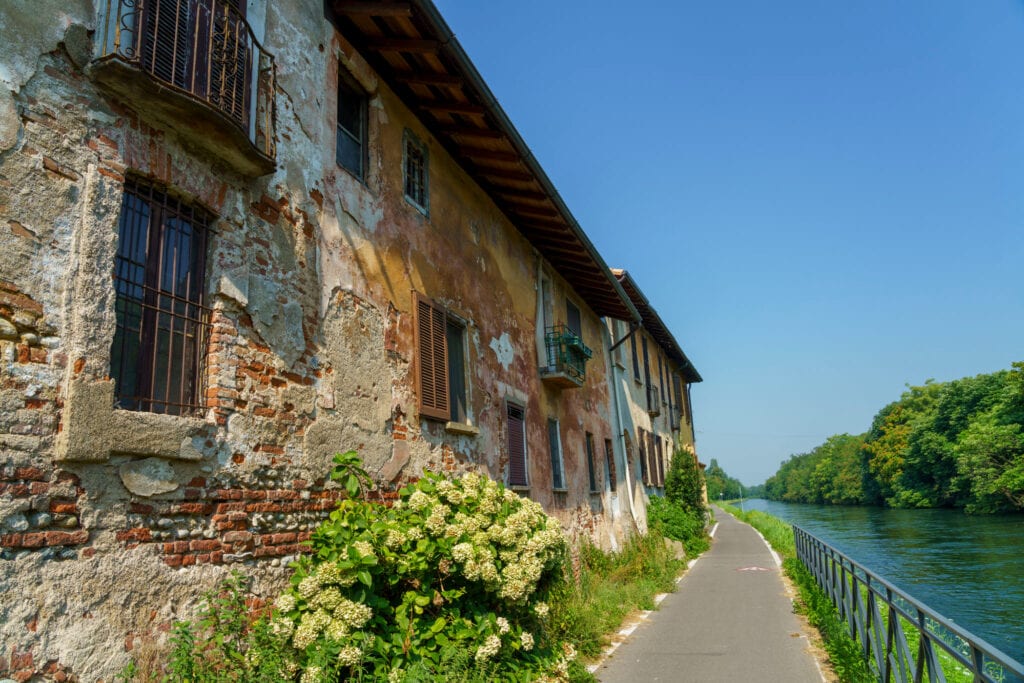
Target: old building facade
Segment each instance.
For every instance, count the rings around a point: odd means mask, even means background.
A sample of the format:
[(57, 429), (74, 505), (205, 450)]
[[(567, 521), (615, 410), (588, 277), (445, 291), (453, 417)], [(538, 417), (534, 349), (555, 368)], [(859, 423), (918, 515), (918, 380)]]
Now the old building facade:
[[(642, 307), (597, 253), (433, 6), (427, 1), (385, 3), (245, 0), (42, 0), (0, 7), (0, 25), (9, 40), (0, 50), (0, 564), (0, 675), (109, 677), (163, 635), (231, 565), (246, 569), (258, 594), (270, 596), (287, 576), (287, 563), (341, 495), (326, 480), (334, 453), (355, 448), (387, 498), (400, 483), (430, 470), (483, 472), (541, 503), (572, 532), (613, 548), (643, 524), (642, 503), (621, 473), (639, 465), (639, 482), (657, 488), (656, 468), (622, 437), (643, 428), (667, 443), (692, 443), (692, 430), (672, 428), (671, 407), (658, 424), (628, 408), (628, 428), (614, 397), (622, 370), (610, 348), (623, 331), (641, 325)], [(689, 382), (681, 352), (643, 322), (668, 372)]]

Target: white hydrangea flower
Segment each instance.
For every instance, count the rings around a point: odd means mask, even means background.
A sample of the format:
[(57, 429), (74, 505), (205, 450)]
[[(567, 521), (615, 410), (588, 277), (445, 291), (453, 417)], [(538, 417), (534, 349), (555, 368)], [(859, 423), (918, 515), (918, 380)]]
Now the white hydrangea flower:
[(404, 670), (400, 668), (397, 668), (388, 673), (388, 683), (400, 683), (404, 678), (405, 674)]
[(286, 593), (277, 598), (274, 603), (275, 608), (282, 612), (290, 612), (294, 610), (296, 606), (296, 601), (293, 595)]
[(496, 635), (489, 635), (482, 646), (478, 648), (475, 654), (475, 659), (478, 661), (485, 661), (493, 657), (499, 652), (501, 645), (500, 638)]
[(373, 556), (374, 552), (373, 545), (369, 542), (364, 540), (354, 541), (352, 545), (355, 550), (359, 552), (360, 556), (364, 557)]
[(336, 641), (343, 641), (352, 633), (347, 623), (339, 619), (333, 619), (325, 630), (325, 635), (330, 639)]
[(271, 628), (274, 634), (281, 636), (286, 639), (291, 637), (293, 634), (296, 626), (292, 620), (285, 618), (278, 618), (271, 621)]
[(474, 557), (474, 550), (472, 544), (467, 542), (463, 542), (455, 545), (452, 549), (452, 557), (458, 562), (464, 564)]
[(507, 634), (510, 630), (510, 625), (507, 619), (503, 617), (497, 617), (496, 621), (498, 628), (499, 634)]
[(318, 666), (311, 666), (304, 670), (300, 680), (301, 683), (318, 683), (321, 679), (322, 669)]
[(422, 491), (417, 490), (412, 494), (408, 500), (409, 507), (413, 510), (420, 510), (429, 507), (432, 503), (432, 498)]
[(362, 659), (363, 653), (361, 649), (355, 646), (349, 646), (344, 648), (339, 652), (338, 659), (339, 663), (346, 666), (352, 666), (358, 663)]
[(534, 638), (532, 634), (525, 631), (520, 634), (520, 641), (522, 645), (523, 650), (528, 651), (532, 650), (534, 646)]
[(331, 586), (317, 593), (310, 601), (310, 606), (322, 608), (329, 611), (335, 609), (342, 599), (342, 596), (338, 588)]
[(576, 659), (577, 653), (572, 643), (564, 642), (562, 645), (563, 654), (565, 659), (570, 662)]
[(367, 623), (373, 614), (373, 609), (366, 605), (343, 598), (333, 612), (333, 616), (347, 624), (351, 628), (356, 629), (360, 628)]
[(301, 580), (298, 586), (298, 592), (301, 597), (308, 600), (320, 590), (320, 582), (318, 578), (314, 573)]
[(546, 602), (541, 601), (536, 603), (534, 607), (535, 612), (538, 617), (542, 618), (546, 617), (549, 613), (550, 608)]

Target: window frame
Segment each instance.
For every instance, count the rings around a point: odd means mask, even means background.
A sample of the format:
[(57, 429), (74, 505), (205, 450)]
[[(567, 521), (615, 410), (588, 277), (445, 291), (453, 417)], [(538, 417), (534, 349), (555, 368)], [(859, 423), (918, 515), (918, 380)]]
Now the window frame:
[[(335, 160), (337, 165), (344, 169), (361, 182), (366, 183), (368, 172), (368, 158), (369, 123), (368, 108), (369, 96), (361, 86), (339, 65), (337, 93), (336, 132), (336, 148)], [(343, 101), (343, 95), (345, 91), (358, 98), (358, 116), (360, 128), (358, 135), (343, 125), (341, 121), (341, 109)], [(340, 152), (340, 143), (342, 134), (359, 146), (359, 169), (350, 168), (342, 159)]]
[(560, 421), (556, 418), (549, 417), (547, 421), (548, 434), (549, 452), (552, 468), (552, 490), (558, 492), (564, 492), (568, 490), (567, 485), (564, 464), (564, 455), (561, 442), (560, 427)]
[[(206, 407), (206, 360), (210, 327), (210, 308), (206, 305), (207, 267), (211, 228), (215, 216), (203, 208), (172, 195), (164, 188), (130, 175), (124, 183), (121, 210), (118, 219), (118, 241), (113, 270), (115, 309), (115, 332), (111, 342), (110, 372), (115, 384), (115, 399), (118, 409), (184, 416), (198, 416)], [(132, 328), (129, 307), (138, 307), (137, 329)], [(127, 390), (123, 384), (128, 376), (132, 376), (134, 390)], [(187, 241), (189, 251), (183, 263), (180, 250)], [(126, 356), (126, 348), (131, 348), (133, 337), (138, 346)], [(180, 365), (177, 378), (171, 377), (174, 365)], [(161, 362), (166, 363), (166, 371), (157, 373)], [(171, 289), (166, 285), (170, 267)], [(164, 374), (162, 390), (158, 374)], [(179, 289), (183, 282), (186, 288), (184, 294)], [(184, 275), (177, 269), (186, 266)]]
[(586, 454), (588, 469), (589, 493), (600, 493), (596, 468), (596, 464), (594, 460), (595, 453), (594, 436), (591, 432), (585, 432), (585, 440)]
[(617, 472), (614, 457), (614, 449), (612, 439), (604, 438), (605, 450), (605, 467), (607, 488), (614, 493), (617, 487)]
[[(507, 481), (509, 488), (524, 489), (529, 487), (529, 465), (528, 448), (526, 436), (526, 407), (518, 402), (506, 400), (506, 408), (505, 412), (507, 433), (506, 444), (509, 456), (509, 465)], [(521, 458), (522, 468), (522, 481), (514, 481), (515, 469), (512, 463), (517, 457)], [(521, 453), (516, 452), (516, 447), (521, 445)], [(517, 435), (519, 438), (518, 442), (513, 438)], [(518, 412), (518, 416), (513, 416), (513, 412)]]
[[(403, 192), (405, 200), (425, 216), (429, 216), (429, 152), (426, 142), (421, 140), (410, 129), (405, 129), (403, 133), (403, 159), (402, 163), (403, 175)], [(421, 199), (410, 194), (410, 166), (413, 156), (409, 151), (416, 151), (421, 157), (421, 167), (419, 171), (422, 177), (419, 179)]]

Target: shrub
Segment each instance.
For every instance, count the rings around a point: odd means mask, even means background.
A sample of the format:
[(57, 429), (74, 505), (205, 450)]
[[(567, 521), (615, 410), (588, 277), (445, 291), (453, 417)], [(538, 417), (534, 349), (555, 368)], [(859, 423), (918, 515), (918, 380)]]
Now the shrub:
[[(278, 598), (272, 628), (290, 641), (306, 682), (352, 677), (379, 680), (441, 680), (454, 664), (482, 680), (533, 680), (546, 676), (565, 680), (575, 653), (571, 645), (550, 638), (548, 596), (565, 569), (565, 541), (558, 521), (547, 516), (536, 502), (522, 498), (490, 479), (471, 473), (455, 481), (430, 473), (400, 491), (400, 499), (390, 508), (364, 500), (346, 499), (313, 534), (310, 542), (312, 554), (299, 561), (289, 590)], [(348, 454), (341, 456), (333, 477), (345, 480), (348, 490), (358, 489), (358, 471)]]
[(709, 543), (705, 529), (705, 517), (701, 514), (683, 508), (666, 497), (652, 497), (647, 508), (649, 525), (666, 537), (682, 543), (688, 555), (692, 557), (698, 555), (709, 548)]
[(707, 511), (704, 501), (704, 479), (696, 460), (693, 454), (683, 449), (677, 449), (671, 461), (666, 475), (664, 489), (666, 498), (684, 511), (701, 518), (706, 516)]

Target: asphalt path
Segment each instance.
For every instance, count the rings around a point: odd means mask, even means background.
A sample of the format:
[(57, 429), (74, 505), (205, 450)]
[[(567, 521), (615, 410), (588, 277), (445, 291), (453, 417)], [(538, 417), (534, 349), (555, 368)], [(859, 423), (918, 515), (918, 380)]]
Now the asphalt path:
[(792, 613), (792, 600), (787, 594), (775, 557), (755, 530), (716, 508), (718, 526), (712, 546), (681, 579), (677, 592), (666, 597), (656, 612), (652, 612), (594, 673), (602, 683), (645, 683), (649, 681), (804, 683), (821, 683), (823, 679), (797, 617)]

